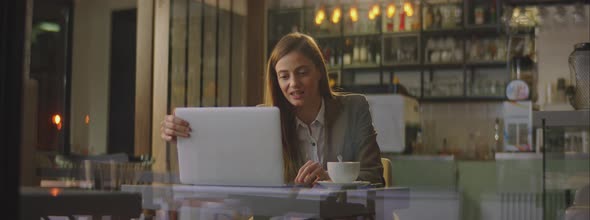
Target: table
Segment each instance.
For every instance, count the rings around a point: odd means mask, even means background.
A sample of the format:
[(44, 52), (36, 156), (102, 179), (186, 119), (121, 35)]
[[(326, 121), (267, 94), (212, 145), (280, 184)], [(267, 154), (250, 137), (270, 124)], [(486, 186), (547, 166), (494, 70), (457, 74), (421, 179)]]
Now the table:
[(105, 191), (65, 188), (23, 187), (20, 188), (20, 219), (34, 219), (47, 218), (47, 216), (68, 216), (72, 219), (74, 215), (86, 215), (93, 216), (93, 219), (100, 219), (101, 216), (111, 216), (115, 219), (124, 219), (139, 218), (142, 210), (142, 199), (140, 193), (115, 191)]
[[(181, 210), (192, 207), (202, 207), (206, 204), (219, 204), (223, 207), (230, 207), (234, 210), (246, 210), (256, 219), (267, 219), (274, 216), (283, 216), (292, 213), (304, 214), (306, 218), (322, 219), (341, 218), (355, 216), (369, 216), (378, 219), (393, 219), (392, 214), (394, 210), (407, 208), (409, 204), (409, 189), (400, 187), (380, 188), (356, 188), (351, 189), (335, 188), (323, 188), (317, 187), (313, 188), (291, 187), (252, 187), (187, 185), (174, 184), (172, 185), (122, 185), (121, 190), (127, 192), (141, 192), (143, 200), (142, 207), (146, 210), (159, 210), (169, 214), (168, 218), (173, 219), (177, 218)], [(189, 216), (188, 219), (195, 219), (199, 216)]]

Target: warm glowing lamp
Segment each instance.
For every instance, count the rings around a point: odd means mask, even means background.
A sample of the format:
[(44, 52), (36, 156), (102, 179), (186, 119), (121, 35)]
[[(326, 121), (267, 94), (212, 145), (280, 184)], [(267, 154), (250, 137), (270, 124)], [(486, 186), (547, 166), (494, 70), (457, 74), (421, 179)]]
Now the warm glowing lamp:
[(376, 4), (372, 6), (371, 11), (375, 16), (379, 15), (380, 13), (380, 6)]
[(370, 20), (374, 20), (380, 13), (380, 6), (376, 4), (377, 5), (373, 5), (369, 11), (368, 16)]
[(351, 20), (354, 22), (358, 21), (358, 9), (354, 6), (350, 8), (349, 13)]
[(315, 19), (315, 23), (316, 25), (320, 25), (323, 21), (325, 18), (326, 17), (324, 8), (323, 7), (319, 9), (316, 13)]
[(333, 10), (331, 19), (332, 23), (336, 24), (337, 23), (340, 21), (341, 14), (341, 10), (340, 7), (337, 7)]
[(405, 2), (403, 6), (403, 9), (406, 15), (409, 16), (413, 16), (414, 12), (414, 10), (412, 4), (408, 2)]
[(392, 18), (395, 14), (396, 9), (394, 4), (392, 3), (391, 5), (390, 3), (387, 7), (387, 16), (388, 18)]
[(61, 190), (60, 188), (51, 188), (49, 191), (52, 196), (55, 197), (56, 197), (60, 194)]
[(62, 122), (61, 117), (59, 114), (56, 114), (51, 117), (51, 120), (54, 125), (55, 124), (58, 130), (61, 130), (62, 126)]
[(87, 114), (84, 119), (86, 125), (87, 124), (88, 125), (90, 121), (89, 115)]
[(61, 120), (61, 116), (58, 114), (56, 114), (52, 116), (52, 122), (57, 125), (58, 124), (60, 124)]

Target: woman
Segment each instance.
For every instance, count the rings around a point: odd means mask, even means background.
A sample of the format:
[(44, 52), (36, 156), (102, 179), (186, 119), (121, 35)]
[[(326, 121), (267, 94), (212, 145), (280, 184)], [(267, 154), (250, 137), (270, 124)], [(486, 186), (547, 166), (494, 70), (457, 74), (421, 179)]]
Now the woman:
[[(376, 141), (376, 133), (373, 126), (368, 103), (364, 96), (356, 94), (340, 94), (333, 92), (329, 86), (327, 71), (321, 51), (313, 39), (306, 35), (299, 33), (292, 33), (283, 37), (277, 44), (271, 54), (267, 69), (267, 80), (268, 92), (266, 98), (266, 104), (278, 107), (281, 113), (281, 120), (285, 181), (300, 184), (314, 184), (318, 181), (331, 179), (326, 170), (327, 161), (338, 161), (337, 156), (341, 154), (343, 161), (360, 161), (361, 167), (358, 180), (369, 181), (373, 183), (383, 183), (380, 149)], [(161, 137), (168, 141), (175, 141), (177, 136), (188, 137), (191, 130), (187, 122), (172, 115), (167, 115), (162, 123), (161, 130)]]

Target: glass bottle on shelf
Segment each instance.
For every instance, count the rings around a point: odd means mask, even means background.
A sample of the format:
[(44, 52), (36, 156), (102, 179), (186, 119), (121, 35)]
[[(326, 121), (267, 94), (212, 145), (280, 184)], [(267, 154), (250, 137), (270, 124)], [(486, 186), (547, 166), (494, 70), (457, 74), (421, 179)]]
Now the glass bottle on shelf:
[(381, 49), (377, 40), (373, 39), (371, 45), (371, 52), (372, 50), (371, 57), (372, 55), (371, 61), (375, 63), (380, 63), (381, 61)]
[[(383, 18), (385, 21), (383, 23), (383, 32), (393, 32), (394, 30), (394, 24), (395, 16), (393, 15), (384, 15)], [(392, 17), (389, 17), (390, 16)]]
[(406, 31), (407, 16), (405, 11), (402, 10), (400, 14), (399, 25), (399, 26), (398, 30), (401, 31), (401, 32)]
[(459, 5), (454, 5), (454, 11), (453, 15), (454, 21), (456, 27), (460, 27), (462, 24), (463, 10), (461, 6)]
[(427, 4), (424, 17), (423, 29), (430, 29), (432, 26), (434, 22), (434, 14), (432, 5), (428, 4)]
[(442, 15), (440, 10), (440, 6), (438, 7), (436, 7), (434, 14), (433, 21), (433, 25), (431, 25), (435, 28), (441, 28), (442, 26)]
[(485, 23), (485, 11), (483, 3), (481, 0), (477, 0), (475, 4), (476, 4), (474, 8), (474, 24), (479, 25), (481, 25)]
[(503, 150), (503, 145), (500, 138), (502, 133), (501, 130), (500, 119), (498, 118), (495, 119), (494, 128), (494, 134), (493, 139), (494, 137), (494, 142), (495, 152), (502, 152)]
[(404, 10), (405, 20), (405, 30), (408, 31), (414, 31), (417, 29), (416, 26), (420, 27), (419, 26), (417, 23), (416, 15), (407, 13)]
[(346, 38), (344, 47), (343, 52), (343, 56), (342, 61), (344, 65), (349, 65), (352, 63), (353, 49), (354, 46), (351, 38)]
[(490, 12), (489, 10), (490, 15), (489, 18), (489, 22), (490, 24), (494, 24), (497, 23), (497, 13), (496, 4), (496, 0), (492, 0), (490, 7)]
[(368, 53), (367, 46), (366, 41), (367, 43), (366, 39), (364, 39), (360, 42), (359, 51), (359, 59), (360, 63), (367, 63)]
[(392, 91), (390, 91), (394, 94), (400, 93), (399, 92), (400, 82), (398, 77), (394, 75), (392, 82)]
[(357, 38), (353, 41), (353, 50), (352, 57), (353, 63), (359, 63), (360, 61), (360, 40), (361, 39)]

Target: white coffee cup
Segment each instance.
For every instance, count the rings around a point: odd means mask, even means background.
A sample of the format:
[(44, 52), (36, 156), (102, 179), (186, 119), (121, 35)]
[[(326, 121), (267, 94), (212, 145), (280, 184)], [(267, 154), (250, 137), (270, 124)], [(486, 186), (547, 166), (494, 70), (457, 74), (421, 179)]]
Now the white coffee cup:
[(360, 162), (327, 162), (327, 170), (330, 177), (334, 183), (350, 183), (356, 180), (359, 174), (360, 170)]

